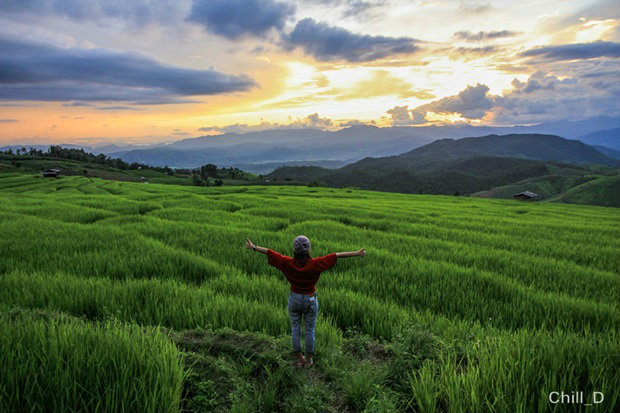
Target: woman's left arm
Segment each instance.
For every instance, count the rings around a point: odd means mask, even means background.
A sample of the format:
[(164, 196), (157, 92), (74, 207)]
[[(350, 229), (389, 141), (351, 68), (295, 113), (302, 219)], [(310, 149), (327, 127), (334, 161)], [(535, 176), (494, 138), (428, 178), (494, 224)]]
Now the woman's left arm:
[(268, 250), (268, 248), (257, 246), (250, 241), (249, 238), (246, 238), (245, 248), (247, 249), (251, 249), (258, 252), (265, 254), (267, 254)]

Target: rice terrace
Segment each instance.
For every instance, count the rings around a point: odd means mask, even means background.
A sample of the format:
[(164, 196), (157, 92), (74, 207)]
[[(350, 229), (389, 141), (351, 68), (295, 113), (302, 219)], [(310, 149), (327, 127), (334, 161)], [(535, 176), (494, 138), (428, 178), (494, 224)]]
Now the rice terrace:
[[(613, 208), (425, 195), (393, 194), (358, 190), (293, 186), (238, 186), (204, 187), (132, 183), (73, 176), (51, 179), (29, 174), (5, 173), (0, 175), (1, 245), (0, 411), (421, 411), (515, 411), (617, 411), (619, 405), (620, 323), (620, 270), (618, 209)], [(315, 255), (366, 246), (366, 259), (342, 262), (322, 276), (319, 286), (321, 305), (317, 327), (316, 366), (311, 370), (293, 368), (290, 358), (290, 330), (286, 308), (288, 284), (279, 272), (242, 247), (246, 236), (252, 235), (256, 243), (287, 252), (293, 237), (303, 233), (315, 240)], [(548, 393), (556, 390), (604, 393), (604, 402), (590, 406), (549, 404)]]
[(0, 0), (0, 413), (620, 413), (620, 11), (618, 0), (88, 0)]

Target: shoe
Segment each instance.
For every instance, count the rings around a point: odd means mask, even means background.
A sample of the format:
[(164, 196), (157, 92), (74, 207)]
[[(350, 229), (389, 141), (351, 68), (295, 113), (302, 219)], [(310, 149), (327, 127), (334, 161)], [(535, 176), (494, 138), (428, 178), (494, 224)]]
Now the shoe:
[(303, 368), (305, 365), (307, 361), (306, 360), (302, 354), (300, 354), (297, 356), (297, 360), (296, 364), (297, 368)]
[(306, 359), (304, 365), (305, 368), (310, 368), (314, 363), (312, 357), (309, 357), (311, 358)]

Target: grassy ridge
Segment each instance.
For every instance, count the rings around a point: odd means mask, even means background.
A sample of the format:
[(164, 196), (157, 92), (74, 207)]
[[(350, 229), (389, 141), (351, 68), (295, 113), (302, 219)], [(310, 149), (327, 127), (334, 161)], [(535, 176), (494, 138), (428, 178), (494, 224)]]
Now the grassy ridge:
[[(0, 311), (17, 307), (62, 312), (100, 323), (113, 318), (126, 326), (163, 326), (176, 331), (199, 328), (215, 330), (225, 327), (267, 335), (288, 342), (287, 283), (261, 256), (241, 249), (245, 237), (288, 254), (293, 236), (303, 233), (313, 239), (313, 256), (365, 246), (369, 254), (366, 260), (340, 260), (337, 267), (324, 274), (319, 284), (320, 311), (317, 352), (324, 362), (318, 369), (338, 394), (325, 393), (321, 383), (295, 387), (323, 400), (325, 409), (446, 411), (565, 411), (567, 406), (552, 406), (545, 398), (550, 390), (575, 389), (605, 391), (605, 403), (592, 410), (610, 411), (618, 406), (620, 299), (620, 226), (615, 209), (551, 204), (524, 204), (512, 201), (390, 194), (319, 188), (285, 187), (233, 187), (203, 188), (109, 182), (77, 176), (51, 180), (23, 175), (0, 175), (0, 226), (5, 236), (0, 239)], [(384, 343), (389, 353), (386, 360), (355, 360), (349, 353), (350, 331), (357, 331), (364, 340)], [(265, 393), (264, 385), (256, 382), (243, 400), (221, 399), (200, 406), (229, 410)], [(296, 409), (302, 404), (289, 391), (275, 385), (288, 398), (254, 406), (251, 410)]]

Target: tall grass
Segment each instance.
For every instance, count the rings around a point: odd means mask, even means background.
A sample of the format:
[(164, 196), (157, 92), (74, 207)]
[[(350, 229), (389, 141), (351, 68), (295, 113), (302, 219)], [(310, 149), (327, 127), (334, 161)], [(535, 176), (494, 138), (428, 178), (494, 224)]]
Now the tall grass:
[(178, 411), (180, 400), (183, 375), (179, 354), (175, 346), (157, 331), (117, 322), (108, 322), (93, 324), (62, 316), (42, 318), (33, 313), (20, 313), (11, 315), (0, 314), (0, 412), (38, 412), (42, 411), (65, 412), (111, 412), (132, 411), (167, 412)]

